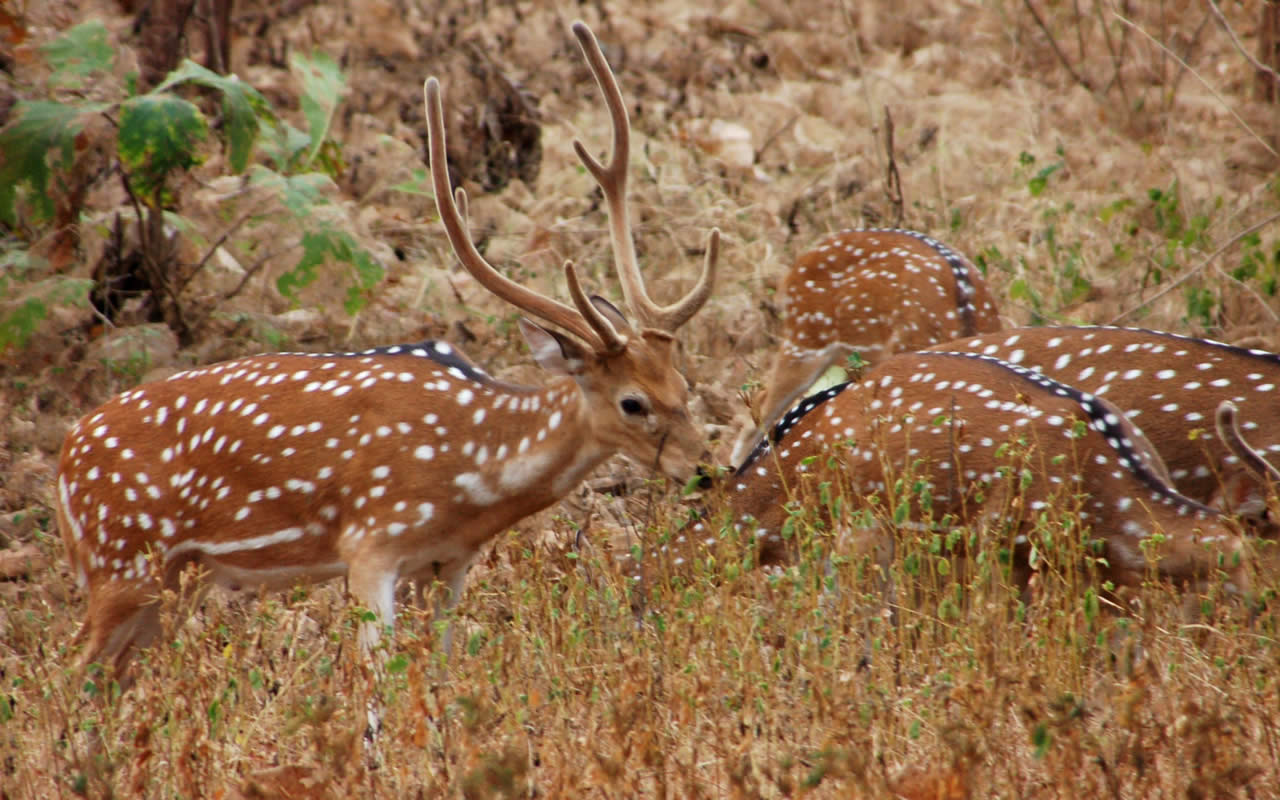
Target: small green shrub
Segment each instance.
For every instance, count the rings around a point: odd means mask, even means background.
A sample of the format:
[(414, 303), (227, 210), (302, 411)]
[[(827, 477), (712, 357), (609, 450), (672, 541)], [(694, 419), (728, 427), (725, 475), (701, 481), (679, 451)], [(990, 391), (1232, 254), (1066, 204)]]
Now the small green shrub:
[[(128, 95), (87, 101), (81, 92), (68, 92), (112, 67), (114, 59), (103, 23), (92, 21), (77, 26), (41, 50), (52, 71), (47, 90), (54, 99), (18, 101), (10, 123), (0, 130), (0, 223), (19, 233), (19, 241), (35, 241), (38, 229), (54, 220), (56, 195), (82, 144), (80, 139), (88, 118), (101, 113), (114, 122), (113, 158), (135, 205), (142, 262), (154, 301), (178, 336), (188, 338), (214, 308), (191, 308), (181, 293), (209, 260), (208, 255), (195, 264), (176, 264), (170, 229), (182, 230), (198, 242), (214, 240), (174, 210), (173, 180), (206, 161), (206, 144), (213, 133), (226, 149), (227, 167), (232, 174), (249, 173), (250, 183), (277, 190), (282, 210), (247, 214), (210, 247), (217, 247), (241, 228), (282, 212), (298, 223), (301, 258), (276, 284), (281, 294), (297, 304), (299, 290), (313, 283), (330, 262), (346, 266), (346, 312), (355, 315), (384, 276), (381, 264), (348, 233), (314, 212), (328, 201), (323, 191), (343, 169), (340, 146), (331, 138), (332, 123), (346, 84), (339, 67), (327, 55), (295, 56), (291, 64), (304, 86), (302, 108), (308, 130), (300, 131), (280, 119), (260, 92), (234, 76), (221, 76), (188, 59), (147, 94), (133, 94), (133, 79), (123, 89)], [(24, 345), (48, 312), (50, 305), (83, 297), (84, 282), (41, 293), (27, 282), (38, 277), (37, 270), (7, 273), (0, 285), (0, 302), (6, 301), (0, 321), (0, 348)], [(220, 100), (220, 123), (213, 126), (198, 102), (184, 96), (192, 86), (212, 91)], [(253, 162), (257, 146), (275, 168)], [(244, 287), (243, 282), (222, 299), (226, 300)]]

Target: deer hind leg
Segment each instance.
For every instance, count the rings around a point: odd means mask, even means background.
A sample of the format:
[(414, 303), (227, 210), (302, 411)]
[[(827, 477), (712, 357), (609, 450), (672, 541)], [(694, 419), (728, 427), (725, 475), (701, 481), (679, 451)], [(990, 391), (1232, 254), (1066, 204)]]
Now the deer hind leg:
[[(440, 621), (458, 604), (464, 589), (466, 576), (470, 565), (470, 560), (459, 560), (445, 564), (433, 562), (406, 576), (415, 586), (414, 593), (415, 603), (418, 608), (423, 608), (425, 603), (425, 592), (436, 582), (443, 584), (443, 588), (436, 596), (434, 611), (434, 621)], [(451, 652), (454, 629), (454, 625), (451, 621), (444, 631), (443, 643), (440, 651), (447, 655)]]
[(129, 689), (136, 677), (130, 663), (135, 651), (145, 648), (157, 638), (161, 630), (158, 600), (155, 593), (127, 587), (122, 581), (98, 585), (91, 593), (84, 626), (76, 638), (86, 642), (77, 666), (83, 671), (94, 664), (99, 664), (111, 670), (122, 691)]

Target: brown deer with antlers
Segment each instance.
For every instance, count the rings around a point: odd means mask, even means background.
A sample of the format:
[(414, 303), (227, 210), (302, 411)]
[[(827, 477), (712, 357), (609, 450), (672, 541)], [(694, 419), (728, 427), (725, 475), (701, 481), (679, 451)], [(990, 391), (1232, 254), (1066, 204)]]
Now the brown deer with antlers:
[(193, 562), (224, 588), (253, 589), (345, 576), (353, 599), (378, 615), (360, 634), (366, 650), (394, 620), (394, 588), (400, 579), (443, 582), (456, 602), (471, 560), (494, 535), (563, 497), (597, 464), (619, 452), (682, 481), (693, 475), (704, 452), (703, 437), (687, 409), (688, 385), (675, 366), (675, 331), (700, 309), (712, 291), (719, 233), (711, 232), (702, 277), (681, 301), (662, 308), (649, 299), (639, 269), (625, 206), (630, 124), (618, 86), (591, 31), (579, 21), (572, 28), (601, 89), (612, 120), (612, 155), (607, 165), (598, 164), (577, 141), (574, 147), (605, 193), (618, 275), (634, 326), (610, 303), (584, 294), (571, 262), (564, 267), (573, 308), (534, 292), (500, 275), (476, 250), (466, 225), (464, 193), (449, 189), (440, 86), (434, 77), (425, 83), (431, 171), (437, 206), (451, 245), (464, 267), (493, 294), (565, 333), (519, 320), (535, 360), (554, 376), (544, 387), (515, 386), (494, 380), (444, 342), (384, 347), (358, 353), (261, 355), (196, 369), (122, 393), (76, 423), (65, 439), (57, 482), (57, 515), (71, 565), (88, 591), (82, 663), (107, 663), (122, 673), (130, 652), (158, 633), (157, 597)]
[[(1246, 592), (1250, 583), (1241, 556), (1242, 541), (1233, 523), (1211, 508), (1176, 493), (1157, 450), (1112, 403), (1017, 365), (970, 352), (924, 352), (895, 355), (868, 371), (861, 382), (843, 384), (807, 398), (791, 411), (727, 482), (725, 499), (732, 526), (755, 536), (758, 564), (784, 564), (793, 557), (783, 527), (806, 479), (833, 459), (839, 464), (830, 479), (845, 481), (854, 498), (877, 492), (892, 505), (884, 495), (907, 470), (927, 483), (934, 521), (948, 517), (952, 526), (992, 527), (1009, 509), (1020, 509), (1022, 517), (1013, 517), (1015, 544), (1025, 554), (1029, 521), (1054, 504), (1070, 513), (1072, 498), (1083, 497), (1077, 517), (1105, 547), (1107, 566), (1101, 576), (1122, 585), (1139, 584), (1151, 569), (1167, 579), (1199, 587), (1220, 568), (1227, 573), (1229, 589)], [(699, 522), (665, 546), (683, 560), (718, 542), (706, 522)], [(1235, 407), (1224, 402), (1218, 427), (1224, 439), (1248, 451), (1235, 425)], [(1150, 539), (1159, 532), (1165, 541), (1152, 550)], [(1148, 563), (1148, 552), (1159, 553), (1157, 564)], [(636, 578), (646, 570), (634, 564)]]
[(1255, 448), (1273, 457), (1280, 452), (1280, 355), (1172, 333), (1132, 328), (1086, 327), (1028, 327), (981, 335), (931, 348), (979, 353), (1021, 365), (1082, 390), (1107, 398), (1137, 424), (1163, 457), (1177, 491), (1203, 503), (1253, 516), (1263, 511), (1267, 483), (1280, 484), (1280, 479), (1263, 459), (1214, 432), (1214, 413), (1226, 401), (1238, 408), (1241, 429)]
[(909, 230), (868, 229), (843, 231), (826, 238), (798, 257), (782, 281), (783, 321), (779, 348), (755, 405), (758, 423), (742, 428), (729, 461), (740, 465), (757, 441), (808, 389), (825, 370), (856, 352), (869, 365), (897, 352), (921, 349), (934, 344), (1001, 328), (996, 302), (981, 273), (961, 255), (934, 238)]

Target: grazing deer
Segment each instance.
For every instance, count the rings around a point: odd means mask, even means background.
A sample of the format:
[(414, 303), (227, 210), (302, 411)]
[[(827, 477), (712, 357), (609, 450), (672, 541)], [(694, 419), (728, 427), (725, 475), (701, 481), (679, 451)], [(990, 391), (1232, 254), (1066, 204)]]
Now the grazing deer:
[(57, 517), (71, 564), (88, 593), (82, 663), (110, 663), (122, 676), (128, 655), (158, 633), (157, 596), (163, 588), (176, 586), (180, 570), (194, 562), (216, 583), (233, 590), (288, 587), (298, 581), (346, 576), (352, 599), (376, 613), (377, 621), (359, 632), (366, 651), (394, 620), (394, 589), (398, 580), (441, 581), (455, 603), (471, 560), (494, 535), (565, 496), (593, 468), (618, 451), (683, 481), (693, 474), (704, 451), (703, 437), (687, 410), (688, 385), (675, 366), (675, 331), (699, 310), (712, 291), (719, 231), (711, 233), (701, 278), (681, 301), (662, 308), (649, 299), (639, 269), (625, 207), (629, 122), (619, 88), (591, 31), (579, 21), (572, 28), (602, 91), (612, 120), (612, 155), (607, 167), (589, 156), (577, 141), (574, 147), (605, 193), (617, 269), (635, 328), (612, 304), (583, 292), (571, 262), (564, 267), (573, 308), (502, 277), (476, 250), (466, 224), (464, 192), (449, 190), (440, 86), (434, 76), (424, 83), (431, 174), (441, 222), (462, 265), (491, 293), (568, 334), (519, 320), (535, 360), (555, 376), (543, 387), (516, 386), (492, 379), (444, 341), (386, 347), (356, 353), (259, 355), (196, 369), (122, 393), (76, 423), (65, 439), (57, 482)]
[(981, 273), (959, 254), (933, 238), (910, 230), (848, 230), (828, 237), (800, 256), (782, 281), (783, 321), (781, 344), (756, 406), (759, 422), (742, 429), (735, 443), (730, 462), (739, 465), (768, 428), (792, 406), (827, 368), (856, 352), (870, 365), (896, 352), (917, 350), (934, 344), (1001, 328), (996, 303)]
[[(853, 496), (879, 493), (891, 505), (905, 498), (886, 498), (898, 477), (908, 473), (927, 482), (934, 520), (948, 518), (953, 526), (999, 523), (1003, 511), (1020, 507), (1024, 518), (1015, 520), (1015, 543), (1025, 559), (1030, 519), (1054, 505), (1071, 514), (1073, 498), (1081, 496), (1077, 517), (1106, 547), (1102, 577), (1124, 586), (1139, 583), (1148, 573), (1151, 536), (1164, 534), (1154, 571), (1165, 578), (1198, 586), (1222, 564), (1232, 590), (1248, 591), (1248, 577), (1240, 560), (1241, 539), (1228, 520), (1213, 509), (1180, 495), (1171, 487), (1158, 451), (1110, 402), (1022, 367), (969, 351), (897, 354), (868, 371), (861, 382), (843, 384), (805, 399), (785, 417), (727, 482), (725, 501), (736, 529), (755, 532), (758, 564), (784, 564), (793, 557), (782, 531), (805, 476), (836, 460), (834, 480), (845, 481)], [(701, 521), (667, 546), (696, 550), (717, 540)], [(1227, 403), (1221, 411), (1224, 437), (1234, 431), (1234, 407)]]
[[(1226, 401), (1238, 407), (1242, 430), (1256, 448), (1273, 456), (1280, 452), (1280, 355), (1176, 334), (1141, 329), (1110, 327), (1028, 327), (986, 334), (932, 348), (980, 353), (1020, 365), (1109, 400), (1138, 425), (1160, 453), (1179, 492), (1200, 502), (1251, 515), (1264, 509), (1266, 482), (1278, 483), (1275, 471), (1262, 459), (1240, 460), (1241, 450), (1212, 431), (1215, 410)], [(1202, 429), (1199, 435), (1191, 436), (1192, 429)]]

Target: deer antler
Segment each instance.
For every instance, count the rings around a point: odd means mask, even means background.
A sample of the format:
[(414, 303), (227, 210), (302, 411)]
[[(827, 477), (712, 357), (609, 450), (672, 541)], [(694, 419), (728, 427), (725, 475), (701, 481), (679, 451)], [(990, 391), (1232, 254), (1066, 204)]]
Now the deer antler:
[(528, 313), (574, 334), (599, 351), (610, 353), (620, 352), (626, 345), (626, 340), (591, 304), (579, 286), (571, 264), (566, 264), (565, 270), (577, 311), (553, 299), (540, 294), (508, 279), (487, 262), (475, 247), (466, 221), (459, 208), (467, 205), (465, 192), (459, 186), (456, 200), (449, 184), (442, 105), (438, 79), (431, 77), (424, 83), (424, 96), (427, 113), (430, 168), (437, 208), (451, 244), (460, 262), (477, 281), (495, 295)]
[(1234, 403), (1224, 400), (1216, 409), (1215, 422), (1219, 437), (1230, 452), (1238, 458), (1246, 469), (1264, 484), (1280, 484), (1280, 472), (1245, 440), (1239, 429), (1238, 420), (1238, 410)]
[(709, 298), (714, 283), (720, 231), (714, 228), (710, 235), (702, 274), (692, 290), (682, 299), (669, 306), (660, 306), (650, 299), (638, 266), (626, 202), (626, 187), (630, 130), (628, 116), (619, 87), (594, 35), (585, 23), (576, 20), (571, 27), (602, 92), (611, 117), (613, 140), (608, 166), (603, 165), (591, 156), (579, 140), (572, 142), (575, 152), (600, 186), (606, 199), (616, 267), (629, 311), (641, 325), (673, 332), (692, 317)]

